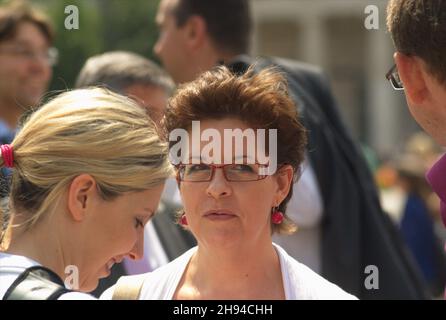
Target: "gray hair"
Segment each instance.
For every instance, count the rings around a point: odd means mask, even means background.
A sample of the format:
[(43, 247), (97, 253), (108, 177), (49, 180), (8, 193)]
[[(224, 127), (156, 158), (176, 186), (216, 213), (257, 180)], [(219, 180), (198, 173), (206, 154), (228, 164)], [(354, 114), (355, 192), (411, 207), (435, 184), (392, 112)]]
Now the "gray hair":
[(122, 94), (127, 87), (136, 84), (152, 85), (164, 89), (169, 96), (174, 90), (174, 83), (164, 70), (153, 62), (140, 55), (131, 52), (121, 51), (112, 51), (90, 57), (86, 62), (80, 72), (75, 85), (76, 88), (82, 88), (92, 86), (104, 86), (111, 90)]

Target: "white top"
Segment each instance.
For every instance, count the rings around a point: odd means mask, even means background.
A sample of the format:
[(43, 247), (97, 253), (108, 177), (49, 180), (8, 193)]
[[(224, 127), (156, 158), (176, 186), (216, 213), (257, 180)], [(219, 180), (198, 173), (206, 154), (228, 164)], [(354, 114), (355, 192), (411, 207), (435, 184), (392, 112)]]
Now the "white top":
[[(334, 284), (329, 282), (307, 267), (289, 256), (280, 246), (273, 244), (278, 254), (281, 268), (285, 292), (285, 298), (288, 300), (309, 300), (313, 299), (332, 300), (344, 300), (357, 299), (356, 297), (347, 293)], [(190, 260), (193, 255), (197, 250), (196, 246), (168, 264), (159, 268), (153, 272), (146, 274), (146, 278), (143, 285), (139, 299), (142, 300), (172, 300), (175, 292)], [(100, 299), (111, 299), (113, 295), (114, 285), (101, 295)]]
[[(26, 257), (22, 256), (9, 254), (0, 252), (0, 299), (2, 299), (8, 289), (13, 283), (20, 274), (27, 268), (40, 265), (39, 263)], [(95, 300), (95, 298), (91, 295), (79, 292), (71, 292), (61, 295), (57, 300)]]

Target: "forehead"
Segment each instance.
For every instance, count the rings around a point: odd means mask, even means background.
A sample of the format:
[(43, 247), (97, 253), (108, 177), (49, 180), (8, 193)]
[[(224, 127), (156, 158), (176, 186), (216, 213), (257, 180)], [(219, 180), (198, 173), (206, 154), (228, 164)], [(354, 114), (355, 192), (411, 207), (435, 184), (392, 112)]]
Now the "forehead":
[(40, 47), (50, 46), (46, 37), (38, 27), (38, 26), (31, 22), (27, 21), (23, 21), (18, 24), (15, 33), (12, 38), (6, 40), (3, 42), (17, 42), (21, 44)]
[[(231, 117), (222, 119), (208, 119), (200, 121), (198, 125), (196, 121), (188, 131), (189, 133), (190, 149), (186, 152), (193, 153), (193, 145), (198, 146), (200, 151), (207, 150), (196, 157), (199, 158), (207, 158), (208, 153), (212, 157), (216, 157), (220, 159), (221, 156), (226, 154), (231, 155), (229, 159), (225, 159), (225, 161), (219, 160), (216, 163), (227, 163), (226, 160), (229, 160), (231, 164), (235, 158), (244, 158), (255, 159), (258, 151), (264, 151), (264, 144), (258, 144), (257, 134), (254, 128), (240, 119)], [(209, 161), (214, 162), (215, 159), (211, 158)]]
[(202, 130), (205, 129), (211, 129), (209, 128), (220, 130), (218, 131), (222, 131), (225, 129), (244, 129), (251, 128), (251, 126), (240, 119), (236, 117), (226, 117), (228, 118), (218, 119), (205, 119), (201, 121), (200, 122), (200, 127)]

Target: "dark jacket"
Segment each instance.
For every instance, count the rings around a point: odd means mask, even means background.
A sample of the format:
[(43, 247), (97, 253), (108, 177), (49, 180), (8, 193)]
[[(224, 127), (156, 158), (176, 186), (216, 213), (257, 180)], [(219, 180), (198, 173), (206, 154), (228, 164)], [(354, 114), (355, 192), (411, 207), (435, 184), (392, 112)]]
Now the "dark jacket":
[[(308, 131), (308, 149), (310, 160), (316, 174), (323, 200), (324, 210), (322, 225), (321, 253), (322, 261), (322, 276), (361, 299), (423, 299), (428, 297), (426, 288), (422, 284), (421, 278), (396, 228), (381, 208), (373, 178), (359, 148), (352, 138), (342, 121), (327, 82), (318, 68), (294, 61), (275, 58), (262, 58), (254, 59), (247, 56), (239, 56), (229, 65), (237, 72), (243, 72), (250, 64), (255, 63), (258, 70), (274, 65), (286, 75), (289, 86), (289, 92), (295, 101), (302, 121)], [(369, 274), (364, 272), (368, 265), (376, 266), (378, 271), (378, 289), (366, 289), (365, 282)]]

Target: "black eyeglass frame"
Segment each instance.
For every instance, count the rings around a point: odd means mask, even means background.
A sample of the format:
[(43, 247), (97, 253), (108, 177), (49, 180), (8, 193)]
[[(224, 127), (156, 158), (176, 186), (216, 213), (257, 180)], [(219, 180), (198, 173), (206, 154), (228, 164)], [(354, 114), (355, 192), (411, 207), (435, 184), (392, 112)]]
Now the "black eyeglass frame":
[(391, 68), (386, 74), (386, 78), (391, 84), (394, 90), (404, 90), (404, 87), (402, 82), (399, 76), (398, 71), (396, 64), (394, 64)]

